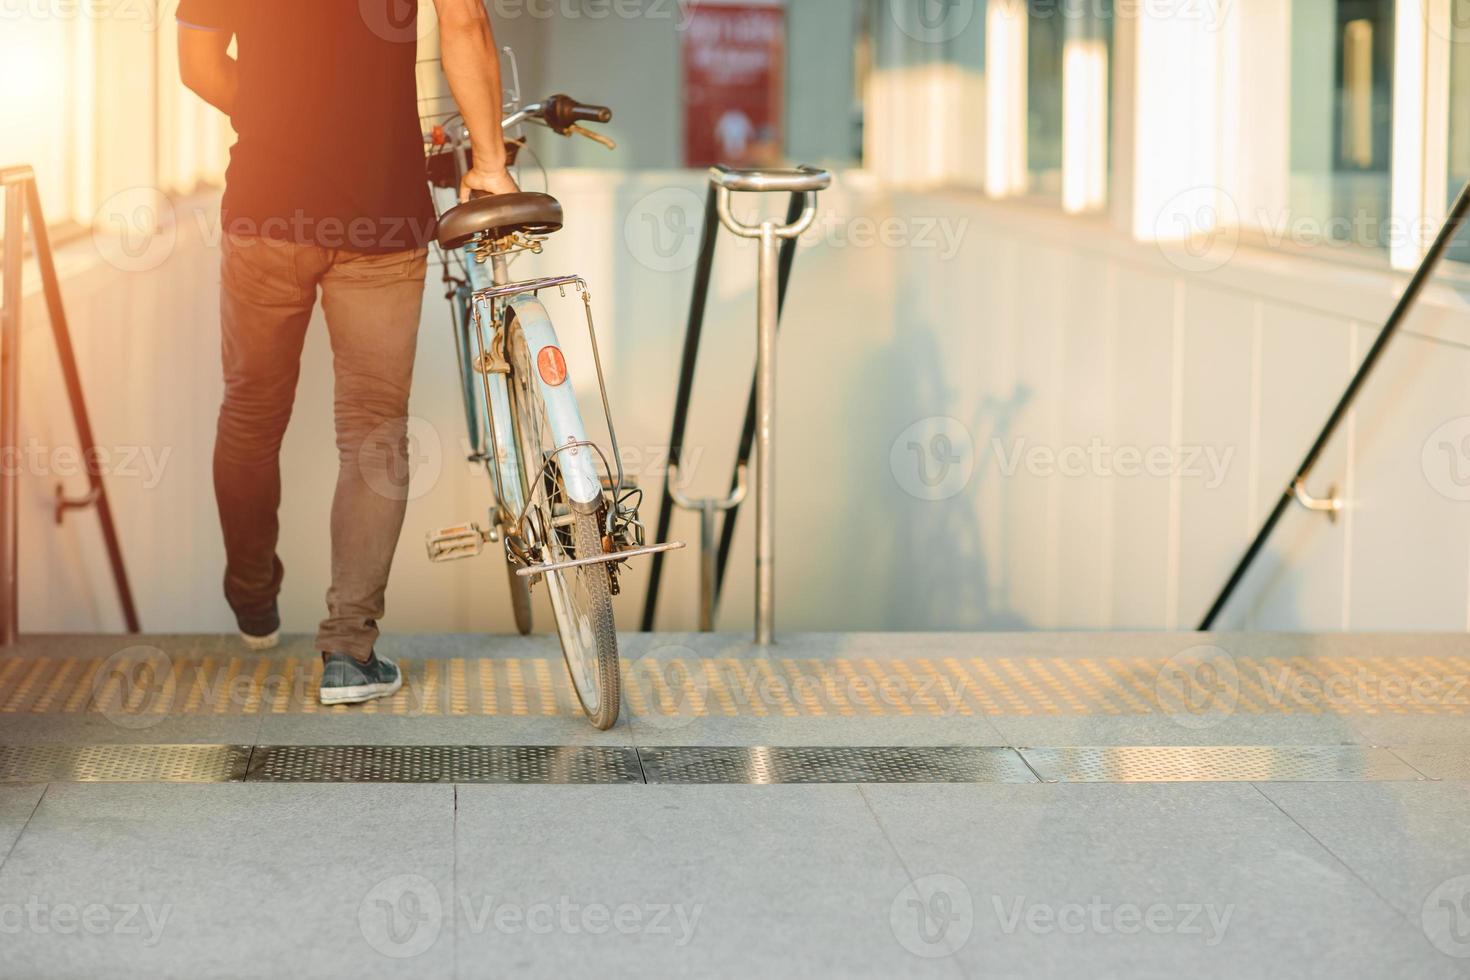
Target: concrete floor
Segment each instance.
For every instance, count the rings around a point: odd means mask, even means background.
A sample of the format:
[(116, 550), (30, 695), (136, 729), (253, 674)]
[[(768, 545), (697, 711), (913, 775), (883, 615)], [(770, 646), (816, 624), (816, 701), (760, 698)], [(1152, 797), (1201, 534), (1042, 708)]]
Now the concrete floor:
[[(1206, 764), (1184, 781), (932, 784), (716, 785), (462, 785), (59, 782), (0, 786), (0, 977), (561, 976), (595, 971), (603, 976), (1344, 977), (1470, 977), (1470, 684), (1465, 637), (1087, 636), (791, 636), (768, 658), (733, 637), (626, 637), (623, 646), (630, 668), (680, 660), (711, 681), (667, 692), (632, 683), (623, 721), (611, 733), (593, 733), (563, 700), (553, 644), (541, 639), (391, 637), (382, 646), (423, 669), (419, 692), (375, 710), (310, 711), (286, 694), (252, 695), (251, 681), (296, 671), (306, 643), (294, 639), (272, 658), (252, 658), (223, 638), (32, 638), (0, 665), (0, 745), (51, 743), (798, 745), (1197, 746), (1386, 746), (1402, 770), (1385, 779), (1216, 781)], [(167, 699), (132, 712), (108, 703), (100, 673), (79, 669), (131, 646), (157, 651), (180, 685)], [(851, 678), (842, 665), (903, 681), (883, 698), (802, 686), (801, 675)], [(729, 698), (704, 664), (729, 660), (773, 681), (747, 698)], [(207, 658), (243, 681), (235, 694), (188, 694), (189, 671)], [(931, 685), (957, 659), (974, 685)], [(1190, 708), (1190, 678), (1216, 695)], [(494, 699), (474, 679), (498, 683)], [(72, 658), (60, 681), (50, 669)]]

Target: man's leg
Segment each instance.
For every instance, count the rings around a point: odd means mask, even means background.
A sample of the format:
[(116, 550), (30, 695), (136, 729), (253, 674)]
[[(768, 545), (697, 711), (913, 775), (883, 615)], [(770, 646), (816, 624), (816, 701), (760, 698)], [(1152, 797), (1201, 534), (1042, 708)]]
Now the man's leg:
[(279, 450), (291, 413), (304, 338), (315, 301), (316, 285), (326, 254), (323, 250), (258, 238), (227, 236), (223, 244), (221, 313), (224, 398), (220, 409), (214, 455), (214, 482), (226, 553), (225, 594), (243, 633), (264, 637), (279, 626), (276, 603), (284, 571), (276, 553), (281, 488)]
[(328, 615), (318, 631), (317, 648), (323, 652), (342, 653), (366, 663), (372, 652), (384, 606), (384, 593), (408, 500), (407, 408), (427, 269), (426, 249), (376, 255), (341, 252), (323, 279), (323, 302), (334, 352), (335, 404), (339, 473), (332, 513), (332, 583), (327, 595)]

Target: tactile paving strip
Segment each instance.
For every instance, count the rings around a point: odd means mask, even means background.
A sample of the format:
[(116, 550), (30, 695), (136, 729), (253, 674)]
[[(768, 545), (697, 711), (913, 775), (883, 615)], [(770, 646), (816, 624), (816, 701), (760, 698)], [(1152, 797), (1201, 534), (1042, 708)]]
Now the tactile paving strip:
[(1356, 746), (1303, 746), (1295, 747), (1229, 746), (1145, 747), (1040, 748), (1019, 750), (1027, 762), (1046, 782), (1186, 782), (1237, 781), (1285, 782), (1407, 780), (1423, 779), (1422, 775), (1387, 749)]
[(0, 783), (126, 781), (149, 782), (228, 782), (244, 779), (251, 750), (248, 746), (175, 744), (169, 745), (50, 745), (0, 746)]
[(250, 761), (247, 781), (274, 782), (328, 782), (576, 784), (642, 783), (643, 777), (635, 749), (591, 746), (257, 746)]
[[(1254, 657), (1216, 654), (1166, 659), (1155, 657), (952, 656), (706, 657), (679, 655), (673, 645), (621, 662), (627, 713), (632, 717), (746, 717), (906, 718), (981, 715), (998, 717), (1163, 716), (1186, 722), (1230, 716), (1470, 716), (1470, 656)], [(326, 719), (367, 714), (406, 716), (481, 716), (580, 717), (582, 713), (561, 657), (398, 658), (406, 683), (394, 697), (360, 706), (320, 706), (317, 695), (322, 662), (312, 656), (181, 653), (135, 643), (105, 658), (0, 656), (0, 715), (101, 715), (127, 727), (162, 717), (237, 715), (312, 715)]]
[(698, 784), (719, 783), (761, 784), (778, 783), (952, 783), (1037, 782), (1036, 778), (1013, 749), (998, 747), (646, 747), (638, 749), (648, 783)]

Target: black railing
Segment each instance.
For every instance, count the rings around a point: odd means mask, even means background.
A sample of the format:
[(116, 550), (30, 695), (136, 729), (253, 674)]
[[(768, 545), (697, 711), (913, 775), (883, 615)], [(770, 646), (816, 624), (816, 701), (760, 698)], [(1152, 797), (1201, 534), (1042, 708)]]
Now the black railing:
[[(706, 311), (712, 269), (721, 223), (717, 213), (717, 187), (711, 182), (705, 206), (702, 232), (676, 396), (669, 447), (670, 469), (680, 466), (694, 378)], [(756, 418), (756, 379), (753, 371), (746, 413), (730, 484), (732, 496), (740, 485), (740, 473), (748, 464), (754, 441)], [(738, 503), (723, 513), (711, 607), (717, 609), (733, 540), (739, 508)], [(641, 627), (645, 631), (653, 631), (663, 567), (664, 554), (655, 554), (653, 558)], [(798, 243), (793, 238), (781, 243), (778, 285), (778, 310), (783, 308)], [(663, 541), (668, 537), (674, 505), (666, 473), (660, 500), (656, 540)], [(806, 195), (794, 192), (787, 211), (787, 225), (796, 222), (802, 215)]]
[(57, 489), (56, 519), (59, 524), (67, 510), (96, 507), (127, 630), (134, 634), (141, 630), (106, 489), (75, 358), (35, 176), (30, 166), (0, 169), (0, 187), (4, 187), (3, 304), (0, 308), (0, 450), (7, 465), (0, 482), (0, 647), (15, 643), (18, 632), (18, 467), (14, 465), (19, 439), (19, 396), (22, 282), (27, 217), (51, 325), (90, 485), (88, 495), (72, 500)]
[(1456, 199), (1442, 228), (1420, 264), (1384, 326), (1294, 475), (1283, 491), (1275, 506), (1200, 624), (1199, 631), (1210, 631), (1289, 506), (1299, 492), (1391, 341), (1411, 312), (1441, 259), (1454, 240), (1470, 212), (1470, 183), (1467, 183)]

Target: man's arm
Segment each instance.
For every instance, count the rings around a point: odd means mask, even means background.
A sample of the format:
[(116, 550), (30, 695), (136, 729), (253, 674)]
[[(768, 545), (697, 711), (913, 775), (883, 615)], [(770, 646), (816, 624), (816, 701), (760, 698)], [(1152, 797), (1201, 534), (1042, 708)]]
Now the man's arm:
[(233, 114), (238, 86), (238, 63), (227, 54), (233, 31), (200, 28), (180, 23), (178, 34), (178, 53), (181, 79), (185, 85), (206, 101), (227, 115)]
[(506, 168), (506, 155), (501, 120), (503, 98), (499, 54), (490, 21), (481, 0), (435, 0), (440, 29), (442, 64), (451, 91), (471, 135), (474, 166), (461, 183), (461, 201), (468, 200), (471, 192), (510, 193), (519, 190)]

